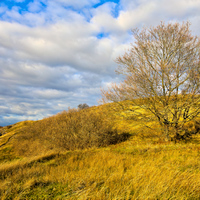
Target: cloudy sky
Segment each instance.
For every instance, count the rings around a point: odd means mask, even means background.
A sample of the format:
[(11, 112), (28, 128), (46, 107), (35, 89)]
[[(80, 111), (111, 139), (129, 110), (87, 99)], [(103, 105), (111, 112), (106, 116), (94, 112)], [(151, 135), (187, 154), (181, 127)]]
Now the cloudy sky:
[(114, 71), (117, 66), (114, 61), (117, 56), (121, 55), (129, 48), (130, 42), (134, 42), (130, 30), (137, 27), (148, 26), (154, 26), (160, 23), (160, 21), (171, 22), (176, 21), (180, 22), (188, 20), (192, 23), (191, 28), (195, 35), (200, 35), (200, 0), (14, 0), (0, 0), (0, 126), (11, 124), (23, 120), (35, 120), (43, 118), (67, 109), (70, 107), (76, 107), (81, 103), (86, 103), (90, 106), (99, 104), (96, 102), (100, 97), (100, 88), (109, 85), (109, 83), (119, 81), (119, 77), (116, 76)]

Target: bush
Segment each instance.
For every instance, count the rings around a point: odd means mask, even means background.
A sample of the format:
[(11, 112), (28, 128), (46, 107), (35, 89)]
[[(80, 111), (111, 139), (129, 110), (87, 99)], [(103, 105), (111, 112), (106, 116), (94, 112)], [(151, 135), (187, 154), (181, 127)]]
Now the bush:
[(90, 107), (85, 103), (83, 104), (79, 104), (78, 107), (80, 109), (85, 109)]
[[(17, 151), (23, 154), (27, 151), (29, 152), (34, 151), (39, 148), (45, 151), (49, 149), (56, 148), (67, 150), (71, 150), (88, 148), (93, 147), (101, 147), (117, 143), (121, 141), (125, 140), (130, 136), (127, 134), (118, 134), (117, 130), (113, 128), (113, 120), (109, 116), (107, 112), (99, 109), (85, 109), (78, 111), (74, 109), (72, 110), (64, 111), (56, 115), (42, 120), (34, 123), (30, 125), (23, 129), (21, 136), (18, 136), (19, 145), (17, 145)], [(22, 143), (24, 140), (24, 146)]]

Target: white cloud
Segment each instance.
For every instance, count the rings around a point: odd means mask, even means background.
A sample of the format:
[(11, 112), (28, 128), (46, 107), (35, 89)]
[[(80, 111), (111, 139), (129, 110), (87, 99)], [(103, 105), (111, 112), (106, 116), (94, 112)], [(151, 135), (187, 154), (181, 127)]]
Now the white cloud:
[(110, 39), (106, 39), (98, 40), (95, 36), (98, 31), (96, 27), (92, 24), (85, 22), (78, 22), (73, 24), (67, 23), (61, 23), (45, 26), (47, 27), (40, 27), (34, 28), (25, 26), (18, 24), (12, 24), (8, 22), (0, 22), (0, 44), (3, 57), (7, 56), (15, 60), (19, 60), (23, 61), (27, 60), (31, 60), (35, 62), (40, 62), (49, 65), (53, 66), (58, 65), (70, 65), (77, 69), (82, 70), (91, 70), (102, 73), (106, 72), (108, 67), (112, 64), (110, 58), (114, 45)]
[(199, 24), (200, 20), (200, 16), (195, 16), (190, 18), (191, 25), (191, 29), (192, 29), (194, 34), (200, 36), (200, 29)]
[(140, 6), (133, 10), (123, 11), (121, 11), (119, 16), (118, 19), (119, 26), (124, 30), (126, 31), (134, 28), (147, 21), (148, 22), (150, 17), (151, 20), (152, 16), (154, 19), (154, 14), (158, 8), (155, 2), (153, 2), (149, 1), (149, 2), (145, 4)]
[(195, 16), (199, 16), (200, 10), (200, 1), (198, 0), (175, 0), (177, 1), (171, 0), (140, 0), (136, 1), (126, 0), (122, 0), (122, 7), (124, 8), (120, 13), (118, 20), (119, 25), (125, 30), (131, 29), (143, 25), (155, 25), (159, 23), (161, 21), (168, 21), (173, 19), (177, 21), (188, 20), (189, 20)]
[(31, 12), (38, 12), (42, 10), (43, 6), (39, 0), (35, 0), (35, 1), (29, 3), (28, 6), (28, 10)]
[(117, 5), (114, 3), (108, 2), (110, 3), (106, 3), (98, 7), (92, 11), (93, 17), (91, 20), (92, 23), (96, 24), (100, 28), (102, 32), (107, 32), (113, 34), (117, 34), (125, 31), (119, 26), (117, 18), (114, 17), (113, 13)]
[(193, 15), (194, 13), (195, 15), (195, 11), (200, 11), (200, 1), (198, 0), (175, 0), (177, 1), (169, 0), (162, 0), (160, 6), (162, 6), (163, 11), (169, 13), (171, 15), (183, 17), (187, 16), (187, 14)]
[(65, 98), (68, 96), (68, 93), (63, 91), (61, 91), (54, 89), (36, 89), (38, 90), (34, 90), (32, 93), (33, 96), (39, 99), (52, 99), (50, 100), (54, 99), (58, 99)]
[[(130, 32), (130, 29), (143, 26), (157, 25), (161, 20), (166, 21), (175, 21), (190, 20), (192, 24), (191, 28), (195, 34), (200, 34), (199, 20), (200, 20), (200, 0), (138, 0), (134, 1), (130, 0), (121, 0), (119, 5), (112, 2), (107, 2), (96, 8), (92, 8), (93, 5), (99, 3), (99, 0), (56, 0), (35, 0), (29, 3), (26, 10), (19, 12), (20, 7), (13, 7), (10, 11), (5, 5), (0, 7), (0, 111), (2, 115), (0, 118), (0, 125), (13, 122), (17, 120), (32, 119), (38, 119), (60, 111), (67, 108), (68, 106), (75, 107), (81, 103), (86, 103), (90, 105), (94, 105), (100, 96), (100, 87), (119, 80), (114, 73), (116, 66), (114, 59), (128, 50), (133, 39)], [(24, 0), (18, 0), (19, 3)]]

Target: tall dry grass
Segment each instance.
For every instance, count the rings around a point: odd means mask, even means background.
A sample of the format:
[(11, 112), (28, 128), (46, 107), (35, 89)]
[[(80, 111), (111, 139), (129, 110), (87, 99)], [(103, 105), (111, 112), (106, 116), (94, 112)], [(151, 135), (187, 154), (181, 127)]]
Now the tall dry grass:
[(200, 199), (200, 145), (196, 143), (184, 144), (184, 143), (176, 145), (174, 143), (162, 144), (154, 144), (148, 141), (141, 141), (137, 138), (123, 143), (100, 149), (81, 150), (62, 153), (51, 153), (46, 155), (42, 155), (38, 157), (22, 159), (21, 161), (16, 161), (12, 164), (6, 163), (0, 167), (0, 195), (2, 200), (7, 199), (78, 199), (87, 200), (106, 199), (110, 200), (125, 199)]
[[(109, 105), (100, 107), (87, 109), (79, 112), (75, 110), (66, 111), (37, 122), (25, 123), (26, 127), (12, 130), (12, 137), (9, 141), (0, 151), (2, 157), (0, 165), (0, 199), (3, 200), (60, 199), (105, 200), (164, 199), (200, 199), (200, 136), (197, 134), (192, 136), (191, 140), (177, 143), (163, 141), (161, 135), (159, 135), (159, 128), (152, 119), (148, 120), (148, 115), (142, 118), (141, 115), (142, 110), (138, 109), (136, 114), (132, 115), (128, 112), (124, 112), (119, 115), (116, 113), (107, 112)], [(186, 130), (196, 132), (198, 129), (198, 124), (191, 122), (191, 124), (187, 124)], [(128, 140), (116, 144), (116, 142), (123, 141), (127, 136), (119, 133), (132, 132), (132, 137)], [(151, 129), (147, 128), (148, 125)]]
[(107, 146), (111, 144), (115, 144), (126, 139), (130, 135), (126, 134), (119, 134), (116, 128), (114, 128), (114, 122), (108, 112), (104, 110), (100, 109), (86, 109), (78, 111), (73, 109), (72, 110), (64, 111), (54, 116), (29, 124), (25, 128), (20, 130), (20, 134), (15, 137), (14, 144), (15, 152), (22, 156), (39, 155), (43, 152), (45, 152), (53, 149), (58, 150), (69, 150), (82, 149), (94, 147), (100, 147)]

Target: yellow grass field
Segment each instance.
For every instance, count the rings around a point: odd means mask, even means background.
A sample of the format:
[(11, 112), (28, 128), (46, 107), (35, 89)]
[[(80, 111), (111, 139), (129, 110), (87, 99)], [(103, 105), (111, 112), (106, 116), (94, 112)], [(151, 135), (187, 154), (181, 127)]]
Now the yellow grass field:
[[(159, 131), (148, 129), (145, 125), (156, 127), (156, 123), (151, 120), (144, 121), (139, 110), (137, 116), (132, 116), (127, 112), (123, 112), (119, 115), (114, 112), (107, 116), (109, 120), (114, 120), (112, 126), (118, 129), (118, 133), (128, 132), (132, 135), (124, 141), (113, 144), (102, 146), (93, 146), (71, 150), (66, 150), (64, 146), (60, 147), (55, 144), (51, 144), (53, 140), (48, 141), (43, 134), (46, 129), (38, 132), (42, 135), (38, 135), (33, 130), (39, 130), (45, 123), (48, 128), (51, 128), (50, 120), (55, 125), (61, 121), (64, 115), (57, 115), (50, 119), (45, 119), (38, 122), (22, 122), (7, 130), (6, 134), (0, 137), (0, 200), (11, 199), (19, 200), (44, 199), (50, 199), (111, 200), (152, 199), (200, 199), (200, 137), (198, 134), (193, 136), (189, 141), (183, 141), (178, 143), (168, 142), (164, 141), (159, 135)], [(91, 112), (97, 112), (105, 106), (90, 108)], [(88, 130), (89, 125), (81, 130)], [(29, 128), (23, 130), (24, 125)], [(30, 136), (35, 133), (37, 136)], [(107, 123), (106, 128), (101, 130), (107, 130)], [(58, 122), (55, 121), (60, 117)]]

